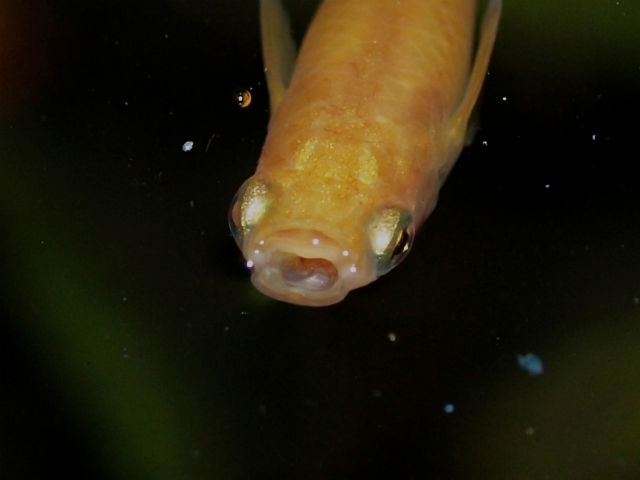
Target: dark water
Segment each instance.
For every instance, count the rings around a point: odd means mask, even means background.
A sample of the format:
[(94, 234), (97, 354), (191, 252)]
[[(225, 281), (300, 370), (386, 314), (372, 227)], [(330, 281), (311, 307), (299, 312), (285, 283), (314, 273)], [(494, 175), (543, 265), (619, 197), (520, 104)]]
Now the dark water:
[[(640, 164), (637, 153), (637, 115), (640, 105), (640, 7), (631, 1), (541, 2), (508, 1), (482, 103), (480, 131), (454, 169), (408, 260), (386, 277), (330, 308), (310, 309), (274, 302), (253, 290), (226, 225), (227, 207), (236, 188), (255, 168), (268, 118), (255, 2), (99, 2), (9, 1), (0, 3), (0, 291), (2, 386), (0, 478), (44, 478), (54, 474), (97, 479), (392, 478), (640, 479)], [(545, 372), (536, 376), (521, 370), (517, 356), (532, 352), (542, 360)], [(300, 37), (314, 5), (292, 5), (294, 29)], [(236, 88), (252, 89), (253, 103), (246, 109), (237, 108), (232, 95)], [(195, 142), (190, 152), (181, 151), (186, 140)]]

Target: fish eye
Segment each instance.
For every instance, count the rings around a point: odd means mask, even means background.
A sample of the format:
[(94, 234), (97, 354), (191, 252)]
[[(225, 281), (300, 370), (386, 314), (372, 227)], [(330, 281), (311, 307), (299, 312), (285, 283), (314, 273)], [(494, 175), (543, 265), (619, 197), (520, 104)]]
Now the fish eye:
[(243, 183), (232, 200), (228, 216), (230, 229), (237, 244), (242, 248), (242, 240), (251, 229), (261, 220), (268, 209), (271, 202), (271, 196), (267, 184), (261, 180), (251, 177)]
[(387, 207), (379, 210), (371, 219), (368, 225), (368, 233), (370, 245), (376, 260), (376, 270), (378, 275), (382, 275), (397, 266), (407, 255), (412, 245), (414, 234), (414, 228), (411, 214), (403, 209), (392, 207)]

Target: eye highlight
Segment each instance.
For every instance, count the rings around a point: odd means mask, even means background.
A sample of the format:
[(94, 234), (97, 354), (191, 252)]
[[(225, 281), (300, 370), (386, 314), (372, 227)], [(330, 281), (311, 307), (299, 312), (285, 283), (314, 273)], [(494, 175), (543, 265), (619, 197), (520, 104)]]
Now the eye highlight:
[(245, 181), (233, 198), (229, 212), (229, 225), (232, 233), (237, 244), (242, 248), (242, 241), (244, 237), (263, 217), (270, 205), (271, 201), (271, 197), (268, 186), (262, 181), (254, 177), (252, 177)]
[(414, 234), (414, 229), (411, 214), (405, 210), (394, 207), (387, 207), (379, 210), (371, 219), (368, 225), (368, 235), (371, 248), (376, 260), (376, 270), (378, 275), (382, 275), (396, 266), (405, 258), (411, 247)]

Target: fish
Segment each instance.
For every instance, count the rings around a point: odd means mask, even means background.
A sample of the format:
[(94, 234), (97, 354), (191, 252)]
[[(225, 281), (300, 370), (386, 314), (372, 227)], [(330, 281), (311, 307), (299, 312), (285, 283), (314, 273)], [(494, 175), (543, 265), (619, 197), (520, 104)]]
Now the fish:
[(341, 302), (350, 291), (367, 285), (396, 267), (409, 254), (416, 232), (435, 206), (440, 188), (468, 140), (470, 119), (485, 77), (496, 37), (502, 6), (501, 0), (489, 0), (476, 34), (476, 2), (472, 0), (325, 0), (320, 4), (297, 52), (286, 13), (280, 0), (260, 0), (260, 11), (263, 58), (270, 99), (270, 115), (267, 134), (255, 173), (243, 183), (230, 204), (229, 224), (233, 237), (242, 252), (254, 286), (263, 294), (285, 302), (306, 306), (325, 306)]

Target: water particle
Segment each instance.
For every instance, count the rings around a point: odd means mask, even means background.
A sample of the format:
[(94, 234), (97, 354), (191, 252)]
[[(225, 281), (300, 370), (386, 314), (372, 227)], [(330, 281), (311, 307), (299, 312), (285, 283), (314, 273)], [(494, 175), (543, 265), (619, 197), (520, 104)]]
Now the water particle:
[(194, 145), (194, 142), (192, 141), (186, 141), (182, 146), (182, 151), (184, 152), (188, 152), (192, 150)]
[(596, 139), (596, 134), (592, 134), (591, 138), (594, 142)]
[(550, 184), (545, 184), (544, 187), (545, 189), (549, 189), (550, 188)]
[(482, 142), (482, 146), (486, 147), (488, 146), (488, 142), (487, 140), (483, 140)]
[(533, 376), (540, 375), (544, 373), (544, 366), (542, 361), (540, 357), (532, 353), (527, 353), (523, 355), (517, 354), (517, 359), (519, 366), (528, 373)]
[(253, 268), (254, 264), (254, 261), (252, 260), (247, 260), (246, 265), (247, 268), (249, 269)]
[(443, 409), (445, 413), (450, 414), (454, 412), (455, 410), (455, 405), (451, 403), (448, 403), (444, 405)]
[(524, 432), (526, 436), (531, 436), (535, 434), (535, 428), (531, 426), (530, 426), (526, 428)]
[(503, 96), (502, 99), (502, 101), (507, 101), (507, 97), (505, 96)]
[(125, 296), (123, 296), (121, 300), (122, 300), (123, 304), (125, 302), (127, 302), (128, 298)]
[(397, 340), (397, 335), (393, 332), (389, 332), (387, 336), (388, 340), (393, 343), (394, 342)]
[(633, 303), (636, 305), (640, 304), (640, 297), (636, 296), (633, 299)]

